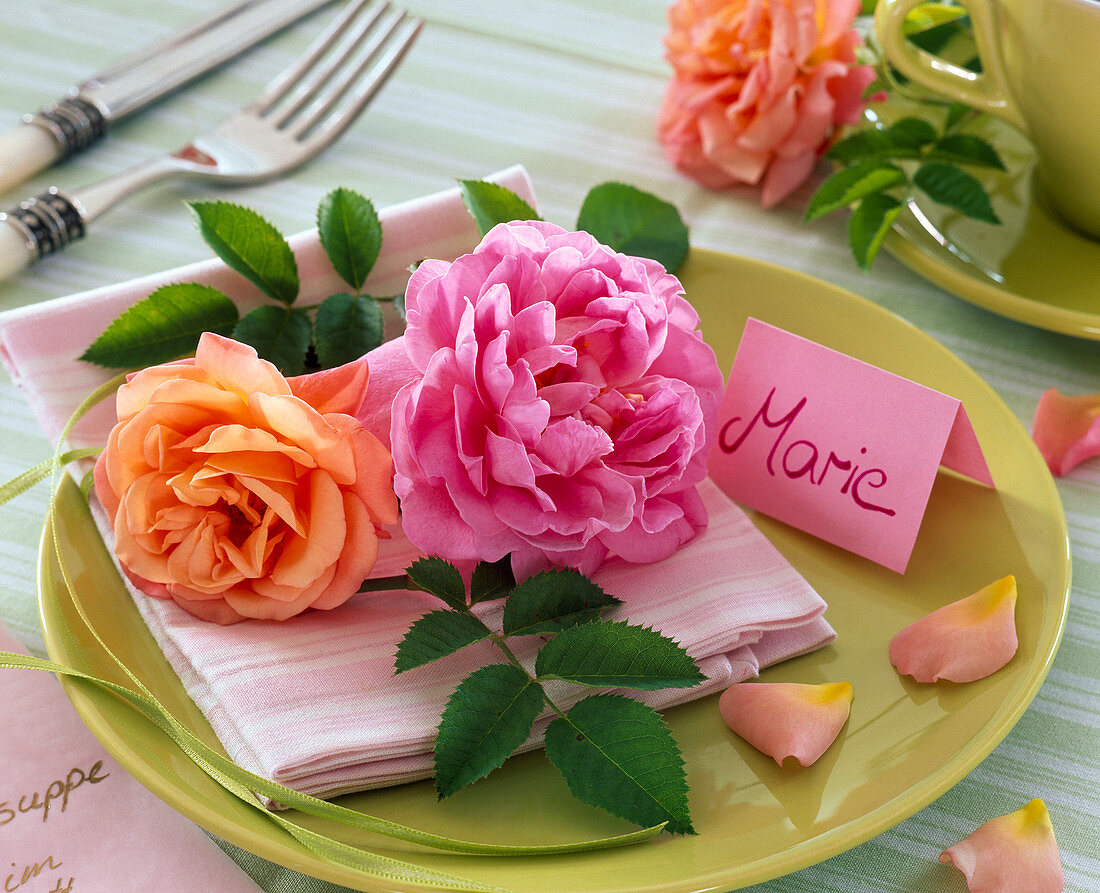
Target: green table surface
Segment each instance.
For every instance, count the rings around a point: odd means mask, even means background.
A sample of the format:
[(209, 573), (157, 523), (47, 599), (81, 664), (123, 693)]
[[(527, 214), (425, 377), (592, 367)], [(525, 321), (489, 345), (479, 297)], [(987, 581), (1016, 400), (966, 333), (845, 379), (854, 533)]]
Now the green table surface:
[[(287, 234), (311, 227), (317, 201), (333, 186), (354, 187), (381, 206), (452, 186), (457, 178), (477, 178), (517, 163), (528, 168), (545, 218), (570, 227), (589, 187), (608, 180), (625, 181), (658, 194), (678, 206), (690, 226), (693, 244), (764, 260), (813, 275), (862, 295), (913, 323), (959, 355), (983, 377), (1028, 428), (1041, 392), (1050, 387), (1075, 394), (1100, 392), (1100, 343), (1032, 328), (971, 305), (929, 283), (884, 253), (869, 274), (860, 273), (847, 249), (844, 214), (805, 226), (801, 221), (807, 199), (824, 170), (781, 206), (764, 212), (751, 188), (709, 193), (671, 169), (654, 138), (654, 118), (670, 71), (662, 56), (666, 4), (660, 0), (410, 0), (406, 7), (425, 18), (428, 26), (402, 67), (354, 128), (319, 160), (280, 181), (234, 190), (229, 197), (258, 209)], [(961, 874), (936, 865), (938, 852), (986, 820), (1043, 797), (1058, 834), (1068, 891), (1100, 891), (1100, 461), (1092, 460), (1057, 482), (1068, 520), (1074, 567), (1069, 617), (1059, 654), (1038, 696), (1006, 740), (956, 787), (903, 823), (844, 854), (752, 890), (927, 893), (966, 890)], [(218, 0), (41, 0), (0, 13), (0, 128), (5, 128), (123, 55), (227, 4)], [(0, 310), (74, 293), (205, 258), (210, 252), (194, 232), (184, 201), (230, 195), (194, 185), (170, 185), (144, 193), (96, 223), (88, 239), (0, 287)], [(135, 117), (119, 122), (99, 147), (37, 177), (3, 198), (6, 207), (51, 185), (75, 187), (123, 169), (157, 152), (174, 149), (251, 98), (318, 31), (323, 12)], [(36, 612), (35, 555), (48, 495), (42, 486), (0, 508), (0, 617), (34, 653), (44, 651)], [(6, 480), (51, 452), (17, 389), (0, 381), (0, 476)], [(225, 846), (265, 891), (332, 891), (337, 889)]]

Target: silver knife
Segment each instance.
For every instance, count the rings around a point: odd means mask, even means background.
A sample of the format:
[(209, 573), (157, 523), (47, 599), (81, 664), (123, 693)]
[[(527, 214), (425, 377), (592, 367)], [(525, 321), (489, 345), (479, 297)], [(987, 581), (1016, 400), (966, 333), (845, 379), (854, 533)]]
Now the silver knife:
[(334, 0), (245, 0), (213, 15), (184, 32), (155, 45), (73, 87), (66, 97), (46, 106), (36, 114), (24, 116), (22, 124), (0, 136), (0, 193), (47, 167), (97, 143), (111, 123), (139, 109), (246, 50), (267, 37)]

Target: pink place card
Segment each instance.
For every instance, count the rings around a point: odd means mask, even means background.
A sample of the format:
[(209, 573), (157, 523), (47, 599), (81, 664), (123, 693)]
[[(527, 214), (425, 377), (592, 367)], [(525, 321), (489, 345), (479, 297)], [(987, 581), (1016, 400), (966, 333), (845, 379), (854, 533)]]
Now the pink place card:
[(736, 355), (719, 415), (718, 441), (710, 457), (709, 473), (730, 497), (768, 515), (899, 572), (905, 571), (940, 464), (990, 487), (994, 483), (967, 413), (959, 400), (760, 321), (749, 318)]
[[(38, 670), (0, 670), (0, 843), (0, 883), (5, 891), (25, 893), (118, 893), (122, 891), (191, 890), (224, 893), (258, 893), (260, 888), (198, 827), (151, 794), (111, 758), (83, 724), (53, 676)], [(0, 649), (25, 653), (1, 623)]]

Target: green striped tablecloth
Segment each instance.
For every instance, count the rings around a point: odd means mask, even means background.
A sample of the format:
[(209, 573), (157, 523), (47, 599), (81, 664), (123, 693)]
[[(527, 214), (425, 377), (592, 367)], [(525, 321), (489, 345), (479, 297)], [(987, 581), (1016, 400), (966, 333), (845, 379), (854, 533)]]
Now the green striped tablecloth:
[[(659, 194), (678, 206), (691, 226), (693, 243), (772, 262), (823, 278), (871, 299), (915, 324), (956, 352), (987, 380), (1028, 428), (1040, 392), (1053, 385), (1070, 394), (1100, 392), (1100, 344), (1032, 329), (959, 301), (884, 255), (865, 276), (849, 257), (842, 215), (806, 227), (800, 223), (810, 185), (780, 208), (762, 212), (752, 191), (706, 192), (670, 169), (653, 137), (653, 120), (668, 74), (662, 55), (665, 3), (658, 0), (410, 0), (408, 7), (429, 21), (417, 48), (358, 125), (320, 160), (284, 180), (237, 191), (233, 197), (260, 210), (287, 233), (309, 227), (318, 198), (335, 185), (353, 186), (382, 205), (446, 188), (458, 177), (478, 177), (519, 162), (533, 178), (545, 218), (571, 224), (588, 187), (607, 180), (623, 180)], [(937, 853), (986, 819), (1015, 809), (1036, 795), (1045, 798), (1057, 831), (1069, 891), (1100, 891), (1100, 465), (1095, 459), (1058, 482), (1072, 537), (1074, 580), (1069, 622), (1057, 660), (1036, 700), (1004, 742), (958, 786), (910, 819), (856, 849), (801, 872), (754, 888), (760, 891), (964, 891), (961, 875), (936, 866)], [(121, 55), (223, 5), (214, 0), (39, 0), (0, 12), (0, 127), (7, 126)], [(89, 239), (48, 263), (0, 287), (1, 310), (165, 269), (209, 255), (181, 203), (204, 192), (200, 187), (171, 186), (140, 196), (98, 223)], [(297, 27), (153, 109), (116, 127), (106, 144), (27, 184), (27, 196), (55, 181), (71, 187), (110, 174), (159, 151), (174, 148), (248, 99), (305, 44), (319, 22)], [(33, 651), (43, 651), (34, 605), (36, 544), (47, 496), (41, 487), (0, 510), (0, 616)], [(16, 389), (0, 384), (0, 475), (8, 478), (48, 455), (47, 446)], [(335, 888), (233, 851), (266, 891), (331, 891)]]

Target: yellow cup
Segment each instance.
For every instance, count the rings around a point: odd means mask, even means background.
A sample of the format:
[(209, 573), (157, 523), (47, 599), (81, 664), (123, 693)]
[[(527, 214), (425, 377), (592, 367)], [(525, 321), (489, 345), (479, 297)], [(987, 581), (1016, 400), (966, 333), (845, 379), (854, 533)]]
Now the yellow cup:
[(969, 12), (983, 72), (977, 74), (918, 48), (904, 36), (903, 24), (908, 13), (926, 0), (879, 0), (875, 18), (877, 34), (887, 61), (913, 81), (959, 102), (1001, 117), (1022, 130), (1034, 146), (1044, 192), (1063, 217), (1075, 228), (1100, 239), (1100, 0), (958, 0)]

